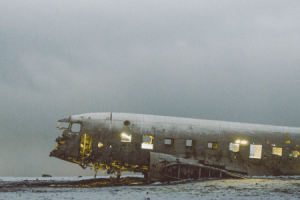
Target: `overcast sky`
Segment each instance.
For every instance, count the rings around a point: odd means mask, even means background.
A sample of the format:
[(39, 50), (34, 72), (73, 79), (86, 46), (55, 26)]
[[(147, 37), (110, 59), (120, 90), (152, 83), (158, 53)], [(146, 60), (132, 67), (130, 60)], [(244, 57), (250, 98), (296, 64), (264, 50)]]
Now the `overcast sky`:
[(94, 174), (90, 169), (84, 171), (78, 166), (48, 156), (55, 146), (55, 139), (62, 133), (56, 129), (57, 120), (69, 115), (93, 112), (125, 112), (243, 122), (300, 127), (300, 11), (300, 1), (254, 0), (249, 1), (237, 0), (193, 0), (106, 0), (95, 1), (89, 0), (54, 0), (34, 1), (13, 0), (0, 2), (0, 66), (0, 176), (41, 176), (44, 172), (56, 176), (72, 176)]

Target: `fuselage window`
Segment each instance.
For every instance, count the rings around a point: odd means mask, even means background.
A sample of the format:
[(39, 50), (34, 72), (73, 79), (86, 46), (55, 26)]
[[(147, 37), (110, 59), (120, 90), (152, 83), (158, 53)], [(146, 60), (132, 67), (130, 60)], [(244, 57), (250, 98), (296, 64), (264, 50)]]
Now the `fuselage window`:
[(174, 141), (174, 139), (165, 139), (165, 145), (173, 145)]
[(230, 143), (229, 148), (229, 150), (235, 152), (239, 152), (239, 144), (234, 143)]
[(196, 143), (196, 141), (194, 140), (186, 140), (186, 147), (195, 147)]
[(122, 133), (121, 134), (121, 142), (131, 142), (131, 135), (130, 134)]
[(280, 156), (282, 156), (282, 148), (276, 147), (272, 147), (272, 154)]
[(208, 148), (214, 149), (214, 150), (218, 149), (218, 143), (216, 142), (209, 142), (208, 144)]
[(249, 158), (254, 158), (261, 159), (262, 151), (262, 145), (250, 145), (250, 153)]
[(141, 145), (141, 148), (144, 149), (153, 149), (153, 142), (154, 138), (153, 136), (143, 135), (143, 141)]
[(71, 131), (74, 132), (80, 132), (81, 125), (78, 123), (73, 123), (71, 126)]

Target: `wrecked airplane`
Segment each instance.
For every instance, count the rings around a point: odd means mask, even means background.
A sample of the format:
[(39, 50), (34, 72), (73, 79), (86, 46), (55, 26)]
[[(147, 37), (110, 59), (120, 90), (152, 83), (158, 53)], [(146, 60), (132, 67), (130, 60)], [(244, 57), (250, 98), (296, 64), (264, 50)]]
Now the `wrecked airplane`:
[(183, 118), (136, 114), (120, 113), (91, 113), (89, 114), (73, 115), (58, 121), (57, 127), (63, 131), (62, 137), (56, 138), (57, 146), (49, 155), (67, 161), (78, 164), (83, 168), (90, 166), (97, 170), (107, 170), (108, 174), (117, 173), (119, 178), (122, 171), (142, 172), (147, 180), (156, 181), (181, 180), (182, 179), (208, 177), (241, 177), (245, 175), (300, 175), (300, 152), (299, 148), (300, 140), (300, 128), (253, 124)]

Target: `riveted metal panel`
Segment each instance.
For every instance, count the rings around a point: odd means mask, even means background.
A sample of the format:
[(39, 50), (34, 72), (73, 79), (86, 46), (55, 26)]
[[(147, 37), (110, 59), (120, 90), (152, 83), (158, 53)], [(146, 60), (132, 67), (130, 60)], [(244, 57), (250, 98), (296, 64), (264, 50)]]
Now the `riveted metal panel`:
[(207, 120), (200, 120), (200, 126), (203, 127), (214, 127), (219, 128), (219, 121)]
[(122, 120), (126, 121), (124, 120), (135, 121), (143, 121), (144, 119), (144, 115), (140, 114), (123, 113), (122, 113), (112, 113), (112, 120), (119, 120), (124, 121)]
[(147, 122), (155, 122), (164, 123), (166, 122), (165, 118), (167, 117), (162, 116), (148, 115), (144, 115), (144, 121)]

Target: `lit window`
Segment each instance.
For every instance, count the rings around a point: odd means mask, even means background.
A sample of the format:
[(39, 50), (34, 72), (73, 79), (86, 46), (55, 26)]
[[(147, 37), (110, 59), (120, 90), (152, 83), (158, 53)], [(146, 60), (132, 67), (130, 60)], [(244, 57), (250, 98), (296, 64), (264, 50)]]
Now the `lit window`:
[(262, 145), (250, 145), (250, 154), (249, 158), (254, 158), (261, 159), (262, 149)]
[(215, 149), (215, 151), (218, 147), (218, 143), (213, 143), (213, 149)]
[(122, 133), (121, 134), (121, 142), (131, 142), (131, 135), (130, 134)]
[(239, 144), (234, 143), (230, 143), (229, 148), (229, 150), (235, 152), (239, 152)]
[(154, 138), (153, 136), (149, 136), (143, 135), (143, 141), (141, 145), (141, 148), (144, 149), (153, 149), (153, 142)]
[(193, 147), (195, 144), (195, 140), (186, 140), (186, 147)]
[(209, 143), (211, 142), (208, 143), (208, 148), (210, 148), (216, 150), (218, 147), (218, 143), (216, 142)]
[(165, 145), (172, 145), (173, 143), (173, 139), (165, 139)]
[(272, 147), (272, 154), (280, 156), (282, 156), (282, 148), (276, 147)]
[(71, 131), (74, 132), (79, 132), (81, 127), (82, 126), (78, 123), (73, 123), (71, 127)]

